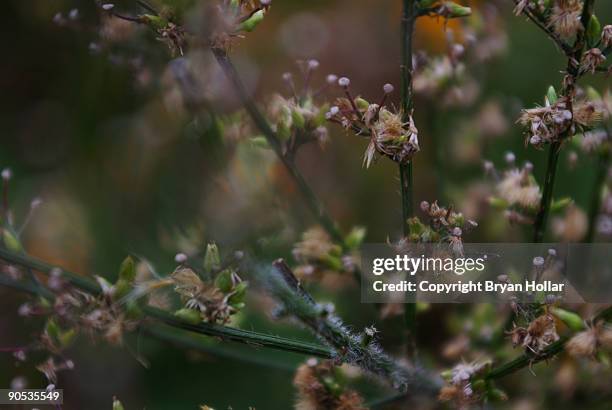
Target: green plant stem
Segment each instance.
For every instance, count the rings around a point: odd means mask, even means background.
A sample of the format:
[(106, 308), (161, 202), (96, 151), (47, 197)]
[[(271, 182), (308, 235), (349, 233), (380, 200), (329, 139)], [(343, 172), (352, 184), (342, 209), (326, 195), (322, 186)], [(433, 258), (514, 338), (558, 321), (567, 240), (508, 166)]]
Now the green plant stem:
[(601, 208), (602, 198), (602, 191), (607, 179), (608, 169), (610, 158), (610, 153), (608, 149), (599, 155), (595, 180), (593, 186), (593, 192), (592, 190), (588, 218), (588, 230), (583, 242), (592, 243), (595, 235), (597, 220)]
[(543, 191), (538, 213), (537, 213), (534, 225), (534, 243), (541, 243), (543, 240), (545, 232), (552, 199), (555, 179), (557, 169), (557, 165), (560, 153), (561, 143), (556, 141), (549, 146), (548, 159)]
[[(404, 122), (408, 122), (413, 108), (413, 91), (412, 87), (413, 71), (413, 65), (412, 60), (413, 52), (412, 43), (415, 23), (418, 16), (417, 4), (416, 0), (403, 0), (403, 4), (400, 34), (401, 32), (401, 64), (400, 68), (401, 76), (401, 110)], [(402, 228), (403, 236), (407, 238), (409, 235), (409, 230), (408, 219), (412, 218), (414, 214), (413, 201), (413, 166), (412, 160), (407, 163), (399, 163), (400, 186), (402, 209)], [(407, 347), (412, 354), (416, 349), (416, 303), (406, 303), (404, 307), (404, 322), (406, 331)]]
[[(559, 141), (552, 143), (549, 149), (547, 168), (544, 183), (543, 193), (534, 225), (534, 242), (538, 243), (542, 242), (545, 234), (550, 207), (552, 200), (555, 178), (562, 141), (571, 136), (568, 131), (559, 136)], [(575, 42), (568, 57), (567, 70), (567, 75), (570, 76), (570, 80), (565, 82), (565, 86), (562, 91), (562, 95), (568, 99), (568, 106), (571, 111), (575, 90), (575, 83), (579, 77), (580, 73), (580, 63), (586, 43), (586, 34), (593, 12), (594, 4), (594, 0), (584, 0), (583, 9), (581, 15), (581, 22), (583, 29), (578, 31)]]
[[(413, 108), (413, 91), (412, 87), (413, 71), (413, 63), (412, 65), (413, 51), (412, 47), (414, 28), (417, 16), (417, 5), (416, 0), (404, 0), (403, 5), (401, 21), (401, 64), (400, 68), (401, 74), (401, 99), (400, 106), (404, 122), (408, 122)], [(414, 213), (413, 204), (413, 182), (412, 161), (405, 163), (400, 163), (399, 165), (401, 196), (402, 200), (402, 229), (404, 236), (408, 237), (409, 231), (407, 220), (412, 217)]]
[(247, 91), (242, 82), (239, 75), (226, 51), (219, 48), (212, 48), (212, 51), (219, 65), (232, 84), (241, 102), (257, 127), (262, 133), (293, 179), (306, 202), (309, 208), (332, 239), (345, 247), (345, 242), (342, 234), (332, 219), (327, 212), (324, 206), (309, 186), (293, 161), (284, 154), (281, 142), (264, 117)]
[[(565, 337), (551, 344), (540, 353), (536, 355), (526, 353), (504, 364), (494, 368), (489, 371), (485, 379), (492, 380), (502, 378), (526, 367), (544, 360), (546, 360), (564, 351), (565, 349), (565, 345), (570, 338)], [(600, 320), (610, 320), (612, 317), (612, 307), (608, 307), (600, 312), (593, 318), (593, 322), (596, 322)]]
[[(149, 306), (144, 306), (143, 311), (147, 317), (157, 320), (173, 327), (186, 330), (195, 333), (214, 337), (224, 340), (250, 345), (297, 353), (324, 358), (330, 358), (334, 355), (332, 349), (312, 343), (289, 339), (281, 337), (214, 324), (204, 323), (195, 325), (183, 321), (168, 312)], [(34, 270), (48, 275), (52, 269), (56, 267), (26, 255), (13, 253), (0, 247), (0, 259), (4, 260), (9, 263)], [(76, 287), (84, 291), (96, 295), (102, 291), (98, 284), (80, 275), (62, 269), (62, 277)], [(33, 286), (27, 285), (30, 291), (40, 294), (39, 290)], [(5, 284), (6, 280), (2, 280), (0, 285)]]

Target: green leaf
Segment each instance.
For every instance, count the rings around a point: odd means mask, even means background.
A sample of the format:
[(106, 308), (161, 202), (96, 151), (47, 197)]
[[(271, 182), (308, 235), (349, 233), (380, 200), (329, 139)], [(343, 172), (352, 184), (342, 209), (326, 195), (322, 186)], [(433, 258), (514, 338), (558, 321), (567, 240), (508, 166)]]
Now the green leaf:
[(244, 300), (246, 295), (246, 291), (248, 287), (248, 282), (243, 281), (237, 284), (232, 295), (228, 300), (228, 303), (233, 306), (236, 307), (237, 304), (241, 304)]
[(470, 16), (472, 13), (471, 7), (465, 7), (453, 2), (448, 1), (444, 3), (444, 5), (448, 11), (447, 17), (452, 18), (457, 18)]
[(204, 259), (204, 268), (205, 272), (209, 273), (214, 270), (219, 269), (220, 265), (220, 256), (218, 248), (215, 243), (209, 243), (207, 246)]
[(254, 30), (256, 26), (260, 24), (264, 20), (265, 12), (262, 10), (258, 10), (257, 12), (253, 13), (253, 15), (238, 26), (238, 31), (243, 31), (250, 32)]
[(114, 398), (113, 399), (112, 410), (125, 410), (123, 405), (122, 404), (118, 399)]
[(175, 316), (188, 323), (193, 324), (197, 324), (201, 322), (201, 318), (200, 314), (197, 310), (185, 308), (181, 308), (183, 309), (176, 310), (174, 313)]
[(591, 48), (596, 46), (600, 40), (602, 31), (601, 25), (597, 17), (593, 14), (589, 22), (586, 32), (586, 39), (588, 47)]
[(558, 200), (554, 200), (551, 205), (550, 208), (551, 212), (558, 212), (562, 210), (572, 203), (573, 201), (570, 197), (565, 197)]
[(230, 269), (225, 269), (218, 274), (215, 280), (215, 286), (224, 293), (228, 293), (233, 289), (232, 273)]
[(352, 250), (356, 249), (360, 247), (365, 237), (366, 233), (366, 228), (358, 226), (353, 228), (345, 238), (345, 244), (348, 249)]
[(19, 253), (23, 251), (23, 248), (21, 244), (16, 235), (7, 228), (2, 228), (2, 234), (3, 242), (7, 249), (13, 252)]
[(549, 310), (564, 323), (573, 331), (580, 331), (584, 329), (584, 321), (578, 314), (561, 308), (553, 307)]
[(546, 97), (548, 101), (551, 105), (556, 103), (558, 99), (558, 97), (555, 89), (552, 85), (548, 88)]
[(119, 273), (119, 280), (123, 280), (129, 283), (134, 282), (136, 275), (136, 266), (134, 261), (131, 256), (127, 256), (123, 261), (120, 266)]

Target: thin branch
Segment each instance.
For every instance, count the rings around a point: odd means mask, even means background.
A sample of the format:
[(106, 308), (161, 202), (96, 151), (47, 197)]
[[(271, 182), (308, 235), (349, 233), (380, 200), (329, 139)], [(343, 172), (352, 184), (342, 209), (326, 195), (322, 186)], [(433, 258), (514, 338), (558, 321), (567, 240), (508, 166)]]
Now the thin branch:
[[(413, 90), (412, 86), (413, 74), (413, 38), (415, 22), (418, 17), (418, 9), (416, 0), (404, 0), (403, 4), (401, 24), (401, 64), (400, 68), (401, 72), (401, 111), (404, 122), (408, 122), (413, 109)], [(405, 238), (409, 237), (409, 230), (408, 219), (414, 216), (413, 201), (413, 169), (412, 160), (406, 164), (400, 162), (399, 166), (401, 198), (402, 206), (402, 231)], [(407, 348), (412, 354), (416, 349), (416, 304), (412, 303), (406, 303), (404, 307), (404, 322), (406, 330)]]
[[(195, 325), (183, 321), (169, 313), (147, 305), (143, 310), (147, 316), (177, 328), (187, 330), (194, 333), (215, 337), (220, 339), (244, 344), (269, 348), (325, 358), (331, 358), (334, 352), (329, 348), (311, 343), (250, 331), (215, 324), (203, 323)], [(34, 270), (48, 275), (56, 267), (29, 256), (16, 254), (7, 250), (0, 248), (0, 258), (11, 264)], [(101, 292), (100, 287), (94, 282), (80, 275), (62, 269), (62, 277), (76, 287), (86, 292), (96, 295)], [(35, 291), (40, 294), (36, 288), (27, 285), (28, 289), (22, 290)], [(0, 285), (6, 284), (7, 280), (1, 280)]]
[[(574, 51), (572, 47), (560, 38), (540, 17), (527, 8), (522, 11), (524, 15), (547, 35), (568, 58), (572, 57)], [(515, 5), (519, 3), (519, 0), (512, 0)]]
[(298, 282), (290, 268), (280, 259), (273, 263), (275, 273), (266, 276), (269, 287), (273, 294), (283, 305), (282, 313), (292, 315), (315, 334), (318, 338), (336, 352), (335, 360), (353, 364), (390, 382), (393, 387), (401, 391), (408, 391), (412, 394), (436, 395), (441, 385), (441, 380), (432, 374), (418, 367), (403, 365), (386, 354), (376, 341), (373, 333), (356, 334), (343, 324), (340, 318), (320, 305), (316, 304), (311, 296), (296, 286)]
[(298, 187), (313, 214), (314, 214), (322, 226), (334, 240), (344, 246), (344, 240), (343, 236), (327, 212), (324, 206), (317, 197), (305, 180), (293, 161), (292, 161), (284, 155), (281, 142), (264, 117), (247, 91), (238, 74), (230, 58), (227, 54), (225, 50), (218, 48), (212, 48), (212, 52), (223, 71), (233, 85), (240, 100), (251, 117), (257, 128), (261, 131), (268, 142), (284, 165)]
[[(547, 167), (546, 171), (542, 196), (534, 225), (534, 242), (538, 243), (542, 242), (545, 234), (549, 212), (552, 201), (555, 179), (560, 151), (563, 141), (569, 136), (570, 130), (567, 130), (563, 135), (559, 135), (559, 140), (550, 144)], [(562, 95), (568, 99), (568, 106), (571, 111), (575, 90), (575, 85), (580, 73), (579, 67), (586, 41), (586, 34), (593, 12), (594, 0), (585, 0), (583, 6), (581, 17), (582, 30), (578, 31), (574, 45), (568, 55), (567, 70), (567, 74), (572, 78), (568, 81), (564, 81), (565, 85), (562, 91)]]

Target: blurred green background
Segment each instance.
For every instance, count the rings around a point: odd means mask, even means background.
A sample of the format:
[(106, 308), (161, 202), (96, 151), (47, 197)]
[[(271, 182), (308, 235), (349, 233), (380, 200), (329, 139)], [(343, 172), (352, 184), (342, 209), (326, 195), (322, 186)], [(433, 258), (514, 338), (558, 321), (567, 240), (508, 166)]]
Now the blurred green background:
[[(29, 253), (78, 272), (94, 273), (113, 278), (120, 262), (128, 253), (146, 256), (161, 274), (172, 271), (176, 252), (202, 249), (206, 241), (216, 241), (225, 253), (241, 248), (265, 262), (281, 256), (290, 258), (292, 243), (314, 222), (282, 168), (267, 154), (253, 155), (238, 148), (229, 161), (191, 133), (188, 116), (175, 110), (176, 98), (167, 86), (167, 50), (143, 30), (141, 46), (127, 45), (115, 55), (90, 52), (90, 43), (96, 40), (97, 13), (93, 1), (4, 0), (0, 40), (3, 57), (0, 66), (0, 168), (10, 167), (15, 175), (10, 187), (10, 202), (17, 221), (22, 221), (34, 196), (44, 200), (22, 235)], [(134, 334), (122, 350), (82, 338), (70, 352), (77, 369), (61, 374), (59, 386), (64, 389), (67, 409), (109, 409), (113, 394), (120, 397), (128, 409), (195, 409), (198, 403), (220, 408), (288, 409), (293, 405), (292, 367), (304, 357), (224, 344), (219, 355), (195, 354)], [(480, 91), (473, 108), (444, 109), (422, 98), (417, 98), (415, 115), (422, 151), (415, 159), (416, 200), (440, 200), (443, 204), (467, 205), (466, 193), (485, 178), (482, 171), (483, 158), (501, 163), (506, 150), (516, 152), (518, 163), (528, 160), (535, 164), (535, 175), (542, 180), (546, 153), (524, 148), (522, 130), (514, 122), (521, 108), (541, 103), (549, 84), (559, 85), (565, 63), (559, 51), (531, 24), (512, 15), (507, 3), (501, 11), (508, 38), (508, 49), (502, 57), (473, 68)], [(317, 58), (322, 65), (314, 81), (322, 83), (327, 72), (351, 76), (354, 91), (376, 100), (384, 83), (399, 85), (399, 1), (277, 1), (262, 26), (235, 46), (232, 54), (261, 102), (273, 92), (284, 91), (280, 74), (294, 69), (297, 58)], [(301, 151), (298, 160), (299, 167), (345, 232), (355, 225), (366, 226), (370, 243), (399, 237), (401, 213), (396, 166), (383, 159), (369, 169), (362, 168), (363, 141), (332, 126), (331, 142), (321, 151), (316, 145)], [(0, 347), (25, 343), (41, 326), (41, 321), (19, 319), (15, 313), (24, 297), (0, 288)], [(594, 171), (593, 161), (581, 155), (573, 170), (566, 166), (568, 150), (563, 151), (555, 196), (571, 196), (579, 206), (586, 207)], [(502, 135), (476, 144), (476, 153), (458, 159), (457, 150), (475, 145), (466, 118), (472, 118), (486, 101), (497, 101), (508, 124)], [(471, 242), (526, 240), (525, 229), (507, 226), (500, 213), (492, 213), (477, 202), (470, 217), (485, 223), (465, 239)], [(355, 285), (336, 291), (319, 290), (321, 298), (335, 301), (339, 314), (357, 328), (377, 321), (372, 306), (360, 305)], [(419, 334), (424, 350), (435, 352), (451, 333), (438, 323), (441, 314), (460, 313), (468, 307), (438, 307), (423, 315)], [(240, 327), (307, 339), (313, 337), (291, 325), (272, 323), (267, 316), (253, 308), (238, 321)], [(444, 22), (432, 20), (418, 24), (415, 48), (434, 53), (444, 53)], [(28, 365), (16, 366), (11, 355), (0, 355), (0, 387), (7, 387), (16, 375), (27, 376), (30, 387), (44, 387), (44, 378)], [(227, 113), (239, 107), (217, 71), (206, 71), (207, 88), (219, 98), (218, 109)], [(53, 15), (78, 7), (80, 16), (76, 27), (61, 27), (53, 23)], [(554, 395), (550, 380), (538, 378), (544, 389), (536, 395), (562, 407), (573, 405)], [(596, 10), (601, 22), (612, 22), (612, 2), (598, 1)], [(279, 365), (247, 363), (223, 354), (239, 355)], [(383, 394), (384, 390), (364, 382), (366, 397)], [(117, 9), (138, 11), (135, 1), (117, 1)], [(381, 341), (391, 346), (395, 337), (392, 325)], [(592, 83), (600, 88), (607, 80), (601, 76)], [(146, 369), (136, 360), (139, 355), (149, 363)]]

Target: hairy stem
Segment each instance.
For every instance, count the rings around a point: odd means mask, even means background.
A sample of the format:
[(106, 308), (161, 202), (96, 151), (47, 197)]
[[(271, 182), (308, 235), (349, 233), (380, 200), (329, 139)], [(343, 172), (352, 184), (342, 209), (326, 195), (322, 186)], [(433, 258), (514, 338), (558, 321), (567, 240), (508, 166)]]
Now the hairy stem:
[[(186, 330), (190, 332), (214, 337), (224, 340), (250, 345), (297, 353), (324, 358), (332, 358), (333, 352), (330, 348), (312, 343), (299, 341), (252, 331), (243, 330), (209, 323), (192, 324), (181, 320), (168, 312), (146, 305), (143, 309), (146, 316), (176, 328)], [(26, 255), (14, 253), (0, 248), (0, 258), (8, 263), (37, 271), (48, 275), (52, 269), (57, 267)], [(76, 287), (95, 296), (101, 292), (99, 285), (85, 277), (62, 269), (62, 277)], [(32, 292), (41, 295), (39, 288), (18, 282), (13, 285), (9, 285), (9, 280), (0, 276), (0, 285), (8, 285), (14, 287), (19, 287), (23, 290)]]
[(359, 366), (368, 372), (382, 378), (391, 383), (393, 387), (401, 391), (409, 391), (413, 394), (435, 395), (440, 387), (440, 379), (432, 374), (416, 366), (403, 365), (386, 354), (381, 348), (375, 339), (375, 335), (365, 333), (357, 334), (348, 327), (336, 316), (317, 303), (299, 284), (293, 273), (283, 260), (279, 259), (273, 263), (274, 271), (266, 277), (270, 289), (273, 294), (283, 305), (282, 313), (292, 315), (315, 334), (320, 340), (334, 350), (336, 359)]

